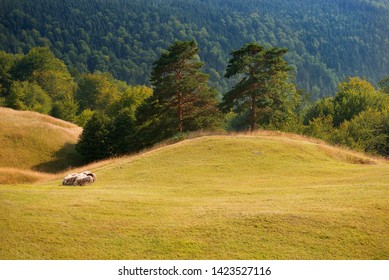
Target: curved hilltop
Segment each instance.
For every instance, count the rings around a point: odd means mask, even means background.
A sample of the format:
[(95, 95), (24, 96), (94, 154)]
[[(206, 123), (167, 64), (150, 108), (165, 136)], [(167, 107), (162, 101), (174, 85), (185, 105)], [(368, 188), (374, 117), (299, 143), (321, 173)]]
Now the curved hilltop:
[[(74, 146), (83, 129), (75, 125), (46, 115), (28, 111), (18, 111), (1, 107), (0, 112), (0, 183), (5, 182), (14, 183), (18, 181), (30, 181), (42, 176), (39, 172), (52, 173), (60, 171), (79, 164), (79, 159), (75, 151)], [(28, 170), (28, 174), (24, 172)]]
[(322, 142), (295, 135), (267, 132), (261, 132), (255, 135), (213, 136), (199, 137), (163, 147), (135, 156), (106, 161), (87, 168), (97, 170), (100, 186), (108, 185), (122, 188), (147, 186), (165, 189), (178, 189), (183, 188), (197, 190), (204, 188), (217, 189), (232, 189), (237, 188), (244, 192), (256, 186), (267, 187), (283, 187), (285, 181), (289, 187), (298, 187), (307, 185), (314, 186), (316, 182), (344, 180), (344, 177), (350, 179), (360, 171), (366, 169), (372, 171), (385, 171), (389, 176), (389, 166), (387, 160), (369, 157), (365, 155), (347, 150), (330, 146)]
[(2, 241), (0, 255), (1, 259), (388, 259), (388, 245), (389, 165), (387, 161), (373, 158), (336, 148), (298, 136), (263, 132), (256, 135), (216, 136), (201, 137), (158, 148), (135, 156), (103, 161), (82, 168), (96, 173), (98, 180), (93, 185), (82, 187), (62, 187), (60, 179), (34, 185), (0, 186), (0, 195), (3, 199), (0, 208), (2, 235), (10, 237)]

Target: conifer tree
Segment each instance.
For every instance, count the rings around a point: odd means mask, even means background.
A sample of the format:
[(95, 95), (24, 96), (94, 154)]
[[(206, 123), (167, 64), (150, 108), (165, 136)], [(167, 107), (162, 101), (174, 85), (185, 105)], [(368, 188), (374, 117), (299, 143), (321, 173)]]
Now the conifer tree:
[[(190, 130), (193, 126), (193, 122), (196, 117), (210, 112), (215, 109), (215, 94), (210, 94), (211, 91), (207, 84), (208, 80), (208, 76), (200, 70), (204, 64), (198, 56), (199, 50), (195, 41), (186, 41), (184, 42), (178, 41), (165, 52), (161, 56), (155, 63), (151, 75), (151, 82), (154, 88), (154, 92), (152, 98), (152, 102), (155, 106), (160, 108), (158, 116), (162, 114), (169, 119), (170, 126), (175, 126), (177, 132), (181, 133), (185, 131)], [(176, 112), (174, 117), (173, 109)]]
[(232, 52), (232, 57), (229, 62), (225, 76), (227, 78), (236, 77), (241, 80), (228, 92), (224, 95), (221, 106), (224, 111), (240, 108), (240, 110), (249, 110), (249, 123), (251, 131), (255, 130), (258, 117), (258, 109), (271, 109), (273, 104), (282, 103), (282, 97), (279, 91), (280, 86), (287, 81), (290, 68), (282, 56), (288, 51), (283, 48), (279, 48), (275, 47), (270, 49), (265, 48), (256, 43), (251, 43), (238, 50)]
[(217, 106), (216, 91), (208, 86), (208, 75), (201, 71), (204, 63), (200, 61), (198, 45), (193, 41), (177, 42), (167, 49), (155, 63), (151, 75), (151, 81), (153, 88), (153, 93), (137, 110), (136, 117), (138, 129), (138, 136), (140, 148), (152, 145), (160, 141), (174, 136), (174, 134), (203, 129), (213, 129), (219, 126), (221, 118)]

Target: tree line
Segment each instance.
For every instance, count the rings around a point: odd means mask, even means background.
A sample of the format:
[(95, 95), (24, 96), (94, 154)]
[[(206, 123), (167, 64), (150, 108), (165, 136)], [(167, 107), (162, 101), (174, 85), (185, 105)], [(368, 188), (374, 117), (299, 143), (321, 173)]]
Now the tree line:
[(204, 63), (200, 58), (200, 50), (196, 41), (177, 41), (164, 51), (153, 64), (150, 81), (151, 86), (132, 86), (123, 81), (115, 79), (109, 73), (97, 72), (72, 76), (63, 62), (47, 48), (41, 47), (31, 49), (26, 55), (14, 55), (0, 51), (0, 105), (20, 110), (33, 110), (76, 123), (84, 128), (76, 148), (87, 162), (139, 151), (166, 139), (183, 139), (188, 132), (200, 130), (215, 131), (243, 131), (261, 129), (279, 130), (307, 135), (323, 139), (331, 143), (348, 146), (358, 150), (385, 156), (389, 156), (389, 77), (382, 79), (378, 89), (364, 79), (352, 77), (340, 83), (334, 97), (326, 97), (314, 102), (308, 98), (307, 94), (296, 86), (291, 67), (285, 59), (287, 48), (269, 47), (256, 43), (247, 44), (232, 52), (228, 61), (224, 76), (232, 82), (232, 88), (223, 94), (209, 84), (210, 75), (204, 71)]

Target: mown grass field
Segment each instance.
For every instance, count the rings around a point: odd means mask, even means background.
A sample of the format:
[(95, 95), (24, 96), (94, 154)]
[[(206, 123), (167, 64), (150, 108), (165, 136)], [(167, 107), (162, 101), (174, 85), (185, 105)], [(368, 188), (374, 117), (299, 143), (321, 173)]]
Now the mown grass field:
[(99, 180), (94, 185), (82, 187), (62, 187), (60, 179), (31, 185), (0, 185), (0, 234), (1, 238), (0, 259), (389, 259), (389, 163), (384, 160), (370, 158), (310, 141), (302, 138), (264, 133), (250, 136), (212, 136), (196, 138), (158, 149), (136, 156), (117, 159), (86, 167), (97, 174)]
[(18, 111), (7, 108), (0, 107), (0, 183), (28, 182), (35, 181), (46, 177), (42, 172), (55, 173), (66, 169), (70, 166), (75, 166), (80, 164), (80, 158), (76, 153), (74, 147), (83, 129), (73, 124), (45, 115), (28, 111)]

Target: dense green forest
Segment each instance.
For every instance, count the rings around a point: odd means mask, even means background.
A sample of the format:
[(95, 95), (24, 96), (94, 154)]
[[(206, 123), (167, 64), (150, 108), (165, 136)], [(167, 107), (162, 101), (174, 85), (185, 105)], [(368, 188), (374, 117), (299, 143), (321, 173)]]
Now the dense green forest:
[(73, 0), (1, 0), (0, 5), (0, 49), (8, 53), (25, 54), (32, 48), (38, 46), (48, 46), (54, 54), (66, 64), (73, 76), (83, 73), (99, 71), (111, 73), (114, 78), (125, 81), (130, 84), (150, 84), (150, 75), (153, 64), (167, 47), (177, 40), (195, 40), (199, 46), (201, 59), (206, 63), (205, 73), (210, 74), (209, 84), (218, 88), (221, 93), (230, 89), (234, 82), (223, 78), (230, 53), (247, 43), (257, 42), (263, 45), (284, 47), (288, 49), (286, 59), (293, 68), (298, 87), (312, 93), (315, 98), (334, 95), (339, 82), (350, 76), (360, 76), (375, 84), (389, 73), (389, 3), (385, 0), (332, 0), (328, 1), (310, 0), (246, 0), (242, 1), (226, 0)]
[(108, 73), (87, 73), (73, 78), (65, 64), (46, 47), (34, 47), (25, 55), (10, 54), (0, 50), (0, 105), (20, 110), (32, 110), (76, 123), (85, 127), (76, 148), (86, 161), (91, 161), (138, 151), (162, 141), (176, 141), (185, 138), (188, 132), (201, 130), (212, 131), (242, 131), (261, 129), (277, 130), (309, 135), (337, 145), (343, 145), (374, 154), (389, 156), (389, 76), (381, 80), (378, 89), (364, 79), (352, 77), (339, 84), (335, 96), (322, 98), (313, 104), (304, 92), (298, 89), (294, 83), (292, 69), (284, 59), (288, 51), (284, 48), (262, 46), (255, 42), (248, 44), (233, 52), (226, 68), (226, 78), (238, 76), (230, 91), (223, 94), (221, 102), (217, 99), (218, 91), (208, 85), (209, 75), (204, 72), (204, 64), (199, 55), (200, 50), (195, 41), (175, 41), (153, 64), (151, 75), (152, 88), (145, 86), (130, 86), (126, 82), (115, 79)]

